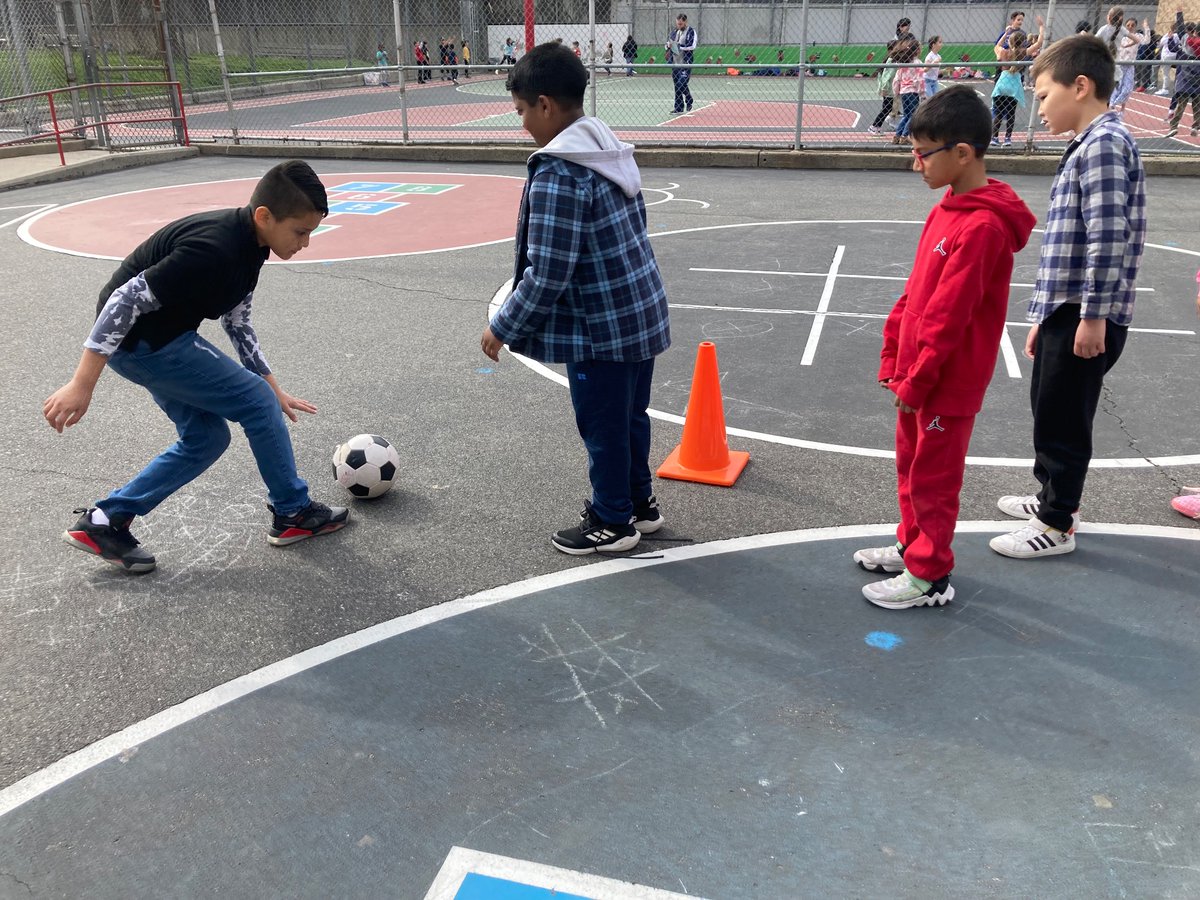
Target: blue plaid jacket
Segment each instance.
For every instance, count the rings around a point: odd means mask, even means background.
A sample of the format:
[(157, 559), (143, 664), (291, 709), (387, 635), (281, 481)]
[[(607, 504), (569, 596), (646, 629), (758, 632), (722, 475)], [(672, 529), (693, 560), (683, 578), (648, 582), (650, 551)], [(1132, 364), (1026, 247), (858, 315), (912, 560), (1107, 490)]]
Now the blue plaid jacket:
[(546, 154), (533, 155), (518, 218), (514, 290), (489, 323), (493, 334), (513, 351), (544, 362), (562, 363), (592, 360), (637, 362), (650, 359), (666, 350), (670, 343), (667, 301), (659, 269), (648, 239), (645, 205), (640, 194), (630, 199), (614, 182), (578, 164)]
[(1068, 145), (1053, 183), (1034, 292), (1029, 302), (1027, 319), (1041, 323), (1063, 303), (1080, 303), (1082, 319), (1107, 319), (1120, 326), (1132, 323), (1136, 280), (1145, 241), (1145, 177), (1137, 147), (1115, 111), (1102, 114)]

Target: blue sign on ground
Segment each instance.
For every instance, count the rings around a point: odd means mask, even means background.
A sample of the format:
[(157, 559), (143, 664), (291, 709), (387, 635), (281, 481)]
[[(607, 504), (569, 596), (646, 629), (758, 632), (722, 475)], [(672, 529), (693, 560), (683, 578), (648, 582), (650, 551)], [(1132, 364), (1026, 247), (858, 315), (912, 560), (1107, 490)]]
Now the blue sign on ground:
[(458, 890), (454, 896), (454, 900), (589, 900), (579, 895), (564, 893), (560, 891), (527, 885), (503, 879), (471, 872), (465, 876)]

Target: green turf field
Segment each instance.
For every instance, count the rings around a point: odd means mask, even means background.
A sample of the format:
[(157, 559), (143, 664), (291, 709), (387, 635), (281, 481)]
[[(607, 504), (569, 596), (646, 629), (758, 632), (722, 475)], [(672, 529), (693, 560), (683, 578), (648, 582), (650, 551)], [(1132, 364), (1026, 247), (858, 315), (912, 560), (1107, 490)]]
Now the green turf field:
[[(674, 100), (673, 82), (669, 74), (650, 74), (646, 69), (636, 77), (628, 78), (615, 70), (611, 77), (599, 73), (596, 83), (596, 114), (615, 127), (634, 127), (656, 125), (669, 119)], [(690, 85), (697, 111), (716, 101), (779, 103), (794, 110), (798, 89), (798, 79), (787, 77), (743, 77), (716, 76), (700, 78), (694, 74)], [(805, 103), (848, 107), (861, 111), (878, 106), (874, 79), (851, 79), (807, 78), (805, 82)], [(507, 101), (510, 96), (499, 78), (486, 81), (459, 84), (458, 93)], [(472, 124), (500, 128), (521, 128), (515, 112), (481, 118)], [(781, 109), (780, 118), (763, 124), (777, 125), (790, 121), (791, 112)], [(585, 100), (585, 109), (590, 112), (590, 97)], [(710, 120), (706, 124), (722, 124)]]

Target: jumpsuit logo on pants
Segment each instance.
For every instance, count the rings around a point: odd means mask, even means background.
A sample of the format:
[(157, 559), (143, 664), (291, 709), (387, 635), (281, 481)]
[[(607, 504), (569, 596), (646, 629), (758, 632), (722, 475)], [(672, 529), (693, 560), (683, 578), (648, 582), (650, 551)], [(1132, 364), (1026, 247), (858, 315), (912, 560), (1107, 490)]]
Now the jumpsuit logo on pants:
[(945, 432), (945, 428), (940, 423), (940, 415), (933, 418), (925, 430), (928, 431), (934, 431)]

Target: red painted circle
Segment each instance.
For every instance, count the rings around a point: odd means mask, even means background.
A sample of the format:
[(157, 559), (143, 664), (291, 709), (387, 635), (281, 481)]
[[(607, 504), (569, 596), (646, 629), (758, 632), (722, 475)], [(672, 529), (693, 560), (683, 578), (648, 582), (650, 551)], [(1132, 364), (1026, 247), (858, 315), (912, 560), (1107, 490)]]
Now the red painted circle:
[[(402, 172), (321, 175), (329, 196), (330, 212), (308, 247), (289, 262), (309, 263), (444, 251), (509, 240), (513, 238), (523, 182), (521, 178), (493, 175)], [(64, 253), (119, 260), (160, 227), (176, 219), (199, 211), (245, 205), (258, 179), (254, 178), (156, 188), (96, 198), (59, 207), (29, 221), (20, 231), (22, 238), (37, 246)]]

